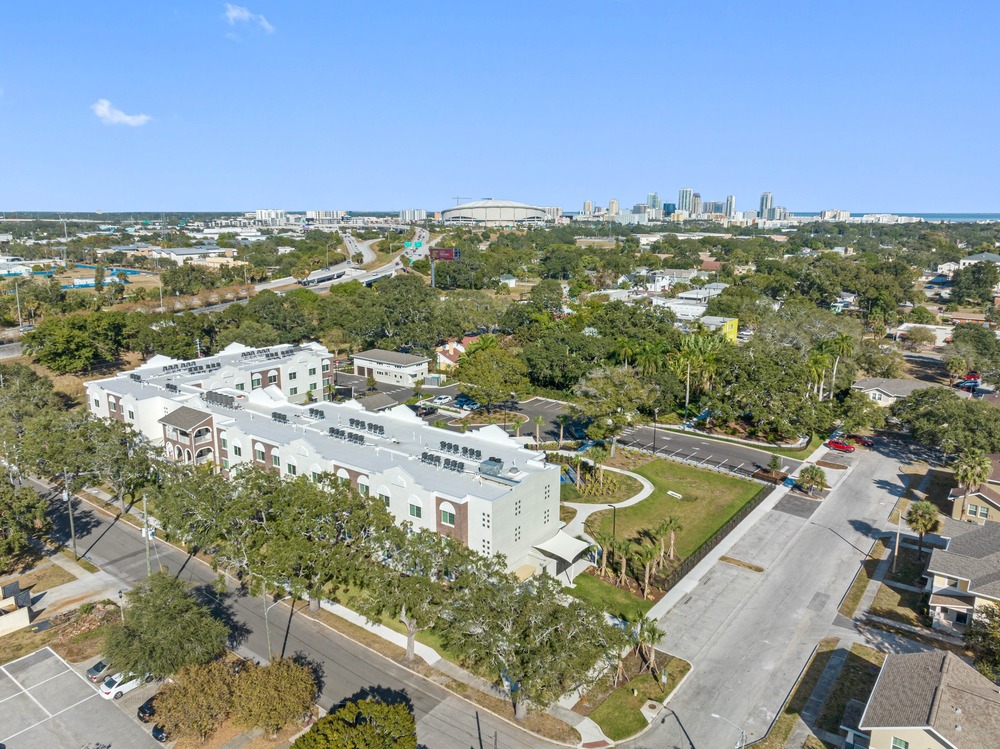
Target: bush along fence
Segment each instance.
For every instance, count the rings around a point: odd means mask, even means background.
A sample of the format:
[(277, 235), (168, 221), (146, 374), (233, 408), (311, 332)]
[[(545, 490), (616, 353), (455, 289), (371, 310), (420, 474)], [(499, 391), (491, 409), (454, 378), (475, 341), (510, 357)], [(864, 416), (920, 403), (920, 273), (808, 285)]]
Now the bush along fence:
[(741, 522), (767, 498), (776, 488), (769, 485), (761, 488), (755, 496), (746, 504), (742, 507), (711, 536), (704, 542), (690, 555), (682, 560), (676, 569), (666, 578), (657, 581), (657, 586), (665, 593), (670, 590), (677, 584), (701, 561)]

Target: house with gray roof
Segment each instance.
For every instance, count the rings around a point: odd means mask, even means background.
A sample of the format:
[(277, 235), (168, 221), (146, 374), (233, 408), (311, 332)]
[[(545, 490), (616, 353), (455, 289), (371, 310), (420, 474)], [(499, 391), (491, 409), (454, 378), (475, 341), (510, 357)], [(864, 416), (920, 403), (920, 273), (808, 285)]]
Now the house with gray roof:
[[(944, 386), (919, 380), (888, 378), (863, 378), (853, 384), (852, 388), (863, 393), (875, 402), (884, 407), (889, 407), (897, 401), (917, 391), (933, 387), (942, 387)], [(972, 397), (969, 393), (962, 391), (956, 391), (959, 397)]]
[(982, 525), (943, 518), (938, 534), (943, 540), (944, 548), (933, 548), (927, 567), (927, 590), (930, 594), (929, 605), (934, 627), (961, 635), (977, 607), (989, 604), (1000, 604), (1000, 523), (988, 522)]
[(1000, 735), (1000, 694), (996, 685), (952, 652), (935, 650), (930, 652), (888, 655), (884, 663), (860, 721), (859, 728), (868, 732), (870, 749), (983, 749), (997, 746)]
[(952, 489), (949, 494), (949, 500), (952, 504), (951, 517), (956, 520), (963, 520), (982, 524), (988, 522), (1000, 522), (1000, 454), (990, 454), (991, 470), (987, 481), (967, 492), (967, 487), (959, 486)]
[(365, 377), (372, 376), (376, 381), (408, 387), (427, 376), (430, 359), (426, 357), (379, 349), (371, 349), (351, 356), (354, 366), (354, 373)]

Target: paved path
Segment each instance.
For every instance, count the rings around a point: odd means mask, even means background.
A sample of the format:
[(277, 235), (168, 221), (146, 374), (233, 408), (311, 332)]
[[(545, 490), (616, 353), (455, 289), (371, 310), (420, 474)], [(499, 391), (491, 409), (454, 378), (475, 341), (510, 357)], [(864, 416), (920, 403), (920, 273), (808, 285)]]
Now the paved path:
[[(605, 511), (610, 508), (611, 503), (562, 503), (576, 510), (577, 514), (562, 530), (574, 537), (581, 536), (591, 541), (593, 540), (586, 531), (586, 520), (596, 512)], [(605, 466), (603, 470), (629, 476), (637, 480), (643, 486), (637, 494), (630, 498), (614, 504), (615, 508), (624, 508), (637, 504), (652, 494), (655, 488), (651, 482), (638, 474), (624, 470)], [(561, 454), (571, 454), (565, 452)]]

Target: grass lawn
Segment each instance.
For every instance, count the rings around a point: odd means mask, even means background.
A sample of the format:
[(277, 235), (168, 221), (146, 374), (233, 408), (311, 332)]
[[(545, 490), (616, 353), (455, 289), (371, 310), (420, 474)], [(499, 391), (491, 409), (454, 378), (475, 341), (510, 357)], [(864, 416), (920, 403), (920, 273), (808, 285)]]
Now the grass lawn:
[[(648, 724), (640, 709), (649, 699), (661, 704), (690, 669), (690, 664), (680, 658), (669, 658), (659, 664), (659, 668), (664, 669), (669, 677), (663, 691), (649, 672), (642, 674), (621, 685), (609, 694), (601, 704), (590, 713), (589, 717), (597, 723), (608, 738), (617, 741), (623, 740), (646, 728)], [(633, 695), (633, 690), (638, 691), (637, 695)]]
[(886, 575), (886, 579), (905, 584), (919, 586), (928, 558), (927, 550), (921, 558), (916, 550), (901, 545), (896, 560), (896, 570), (893, 574), (891, 565)]
[[(648, 498), (637, 504), (617, 511), (616, 534), (619, 539), (636, 537), (642, 530), (653, 527), (670, 516), (679, 516), (683, 529), (677, 535), (677, 552), (681, 559), (691, 554), (740, 509), (762, 490), (759, 484), (664, 460), (656, 460), (638, 468), (636, 472), (653, 482), (655, 490)], [(605, 510), (591, 516), (587, 526), (610, 534), (613, 529), (612, 510)], [(679, 500), (666, 494), (668, 490), (680, 493), (683, 498)]]
[(560, 520), (565, 523), (571, 522), (575, 517), (577, 513), (576, 509), (562, 505), (560, 505)]
[(923, 594), (912, 591), (898, 590), (881, 583), (870, 610), (872, 614), (914, 626), (926, 626), (923, 617), (918, 613), (922, 605)]
[(608, 470), (605, 474), (605, 488), (603, 492), (600, 490), (598, 482), (594, 480), (595, 493), (589, 494), (584, 494), (577, 490), (574, 484), (564, 483), (560, 484), (560, 501), (565, 502), (588, 503), (616, 503), (633, 497), (642, 490), (642, 485), (633, 477), (621, 474), (613, 474)]
[(807, 703), (821, 675), (839, 642), (837, 637), (829, 637), (820, 641), (814, 654), (794, 688), (783, 710), (777, 717), (766, 737), (761, 741), (753, 744), (758, 749), (784, 749), (790, 735), (796, 724), (799, 715)]
[(848, 702), (853, 698), (866, 703), (873, 689), (881, 667), (885, 659), (884, 653), (860, 644), (853, 644), (835, 685), (826, 702), (818, 721), (818, 726), (828, 731), (836, 733)]
[(13, 577), (9, 580), (4, 580), (5, 583), (14, 581), (15, 579), (19, 582), (21, 589), (31, 588), (33, 595), (75, 580), (74, 576), (59, 566), (53, 563), (48, 563), (40, 565), (21, 575)]
[(869, 558), (864, 562), (858, 572), (839, 609), (839, 614), (852, 619), (866, 590), (874, 575), (885, 549), (884, 543), (880, 540), (875, 542), (869, 554)]
[(633, 619), (640, 615), (645, 615), (652, 606), (652, 602), (644, 600), (626, 591), (587, 573), (582, 573), (576, 577), (574, 581), (575, 587), (564, 589), (567, 593), (580, 600), (591, 603), (602, 611), (624, 619)]

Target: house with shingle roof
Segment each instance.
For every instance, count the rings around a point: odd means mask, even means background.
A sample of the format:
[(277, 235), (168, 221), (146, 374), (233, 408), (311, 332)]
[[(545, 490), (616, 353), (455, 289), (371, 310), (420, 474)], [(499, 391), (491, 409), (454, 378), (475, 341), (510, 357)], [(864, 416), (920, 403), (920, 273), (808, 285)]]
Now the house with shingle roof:
[(887, 656), (859, 724), (860, 730), (868, 732), (870, 749), (980, 749), (997, 746), (1000, 735), (1000, 694), (996, 685), (952, 652), (935, 650), (923, 653), (891, 654)]
[[(908, 396), (917, 391), (933, 387), (944, 387), (944, 386), (919, 380), (892, 378), (863, 378), (853, 383), (852, 388), (861, 392), (880, 405), (886, 407), (893, 405), (896, 401)], [(967, 398), (972, 396), (964, 391), (956, 391), (958, 396)]]
[(929, 606), (934, 628), (961, 633), (977, 607), (989, 604), (1000, 604), (1000, 523), (987, 522), (983, 525), (942, 518), (942, 526), (937, 534), (944, 540), (944, 548), (933, 548), (927, 567), (927, 590), (930, 594)]
[(992, 467), (987, 481), (967, 493), (965, 487), (960, 486), (952, 489), (948, 495), (952, 505), (951, 517), (956, 520), (963, 520), (981, 524), (989, 521), (1000, 522), (1000, 454), (990, 454)]

